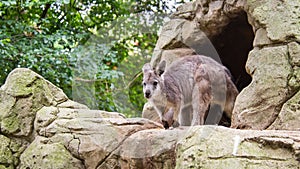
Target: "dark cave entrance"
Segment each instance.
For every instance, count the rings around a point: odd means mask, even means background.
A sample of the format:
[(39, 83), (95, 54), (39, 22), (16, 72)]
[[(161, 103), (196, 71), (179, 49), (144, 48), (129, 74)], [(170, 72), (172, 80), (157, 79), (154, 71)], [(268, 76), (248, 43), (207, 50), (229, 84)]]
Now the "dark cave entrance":
[(253, 34), (252, 26), (248, 23), (247, 19), (247, 15), (244, 11), (238, 15), (236, 18), (232, 19), (230, 23), (225, 27), (221, 33), (211, 39), (212, 42), (219, 55), (222, 62), (231, 72), (235, 83), (239, 91), (240, 91), (251, 83), (251, 76), (247, 74), (245, 67), (248, 56), (248, 54), (253, 48), (254, 32)]

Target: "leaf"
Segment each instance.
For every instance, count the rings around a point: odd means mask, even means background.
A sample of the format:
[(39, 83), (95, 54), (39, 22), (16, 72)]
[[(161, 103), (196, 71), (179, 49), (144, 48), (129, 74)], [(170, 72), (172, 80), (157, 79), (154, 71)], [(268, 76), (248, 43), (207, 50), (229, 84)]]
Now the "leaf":
[(54, 42), (53, 47), (57, 49), (63, 49), (64, 47), (64, 46), (59, 44), (59, 41), (61, 40), (58, 40)]

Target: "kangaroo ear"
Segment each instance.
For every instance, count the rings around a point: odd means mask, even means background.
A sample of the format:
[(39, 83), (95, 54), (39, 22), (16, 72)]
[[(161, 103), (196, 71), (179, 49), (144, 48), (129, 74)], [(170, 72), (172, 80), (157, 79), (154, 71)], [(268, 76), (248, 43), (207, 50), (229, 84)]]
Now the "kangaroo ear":
[(156, 73), (160, 76), (165, 72), (166, 65), (166, 61), (164, 59), (163, 61), (159, 63)]
[(147, 73), (148, 71), (152, 70), (152, 68), (150, 64), (151, 63), (146, 63), (143, 67), (142, 69), (143, 73)]

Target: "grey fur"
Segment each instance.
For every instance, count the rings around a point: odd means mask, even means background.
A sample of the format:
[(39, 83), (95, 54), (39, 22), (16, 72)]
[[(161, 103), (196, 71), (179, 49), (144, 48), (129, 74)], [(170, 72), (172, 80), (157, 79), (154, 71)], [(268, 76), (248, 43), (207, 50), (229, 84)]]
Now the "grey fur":
[[(143, 90), (145, 98), (152, 102), (162, 122), (168, 124), (164, 126), (176, 125), (177, 123), (182, 126), (195, 125), (201, 125), (205, 124), (205, 119), (214, 117), (215, 115), (210, 116), (209, 111), (215, 110), (215, 107), (219, 107), (221, 112), (225, 112), (227, 116), (231, 118), (231, 115), (235, 100), (238, 92), (234, 84), (231, 80), (229, 70), (214, 60), (208, 57), (200, 55), (194, 55), (185, 57), (174, 62), (167, 68), (165, 62), (163, 61), (159, 64), (157, 70), (154, 70), (149, 63), (145, 64), (143, 68)], [(220, 121), (216, 120), (212, 123), (217, 123)], [(211, 112), (212, 114), (216, 114), (215, 112)]]

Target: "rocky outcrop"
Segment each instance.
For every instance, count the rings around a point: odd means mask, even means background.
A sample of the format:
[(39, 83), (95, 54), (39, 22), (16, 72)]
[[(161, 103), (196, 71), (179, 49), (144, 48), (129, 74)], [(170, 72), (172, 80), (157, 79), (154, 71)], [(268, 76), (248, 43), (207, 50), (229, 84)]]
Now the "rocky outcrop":
[[(237, 100), (231, 125), (236, 128), (259, 129), (278, 129), (276, 130), (246, 130), (232, 129), (219, 126), (203, 126), (183, 127), (165, 130), (161, 124), (144, 118), (126, 118), (120, 113), (89, 109), (84, 105), (72, 101), (58, 88), (39, 75), (27, 69), (18, 68), (9, 74), (5, 83), (0, 89), (0, 169), (55, 168), (85, 168), (89, 169), (120, 168), (209, 168), (289, 168), (294, 169), (300, 167), (299, 96), (299, 55), (299, 10), (300, 2), (291, 0), (279, 1), (226, 0), (222, 1), (199, 0), (182, 5), (162, 30), (162, 34), (159, 39), (151, 62), (154, 66), (163, 58), (170, 63), (176, 58), (200, 52), (205, 48), (214, 55), (215, 51), (211, 49), (210, 39), (216, 38), (232, 20), (245, 11), (248, 15), (248, 19), (255, 33), (254, 48), (249, 55), (246, 67), (248, 72), (252, 77), (252, 83), (242, 90)], [(144, 115), (157, 120), (150, 105)]]
[(252, 77), (252, 83), (242, 91), (238, 97), (235, 106), (232, 124), (233, 128), (264, 129), (275, 129), (300, 130), (300, 117), (297, 112), (299, 111), (298, 104), (295, 100), (300, 86), (299, 65), (298, 61), (300, 57), (300, 49), (299, 45), (300, 39), (300, 12), (299, 10), (300, 2), (292, 0), (282, 1), (269, 1), (265, 0), (260, 2), (252, 1), (248, 1), (244, 9), (247, 11), (249, 20), (255, 32), (254, 49), (250, 52), (246, 66), (247, 71)]
[(122, 114), (89, 109), (85, 106), (69, 100), (61, 90), (32, 71), (18, 68), (9, 75), (5, 84), (0, 89), (1, 93), (0, 112), (0, 168), (15, 168), (26, 169), (30, 168), (59, 169), (85, 168), (89, 169), (134, 168), (163, 168), (167, 169), (174, 168), (235, 168), (258, 167), (263, 166), (270, 169), (275, 167), (288, 168), (297, 168), (300, 164), (300, 133), (289, 131), (259, 131), (239, 130), (216, 126), (203, 126), (183, 127), (165, 130), (161, 124), (142, 118), (125, 118)]
[(229, 129), (224, 127), (210, 126), (198, 126), (192, 128), (186, 132), (184, 137), (177, 143), (177, 150), (176, 168), (180, 169), (183, 168), (206, 168), (211, 169), (218, 168), (222, 169), (235, 168), (264, 168), (268, 169), (275, 168), (299, 168), (299, 156), (300, 158), (299, 142), (295, 141), (299, 139), (299, 132), (293, 131), (270, 131), (240, 130)]
[[(250, 81), (242, 84), (242, 89), (237, 83), (237, 86), (241, 91), (237, 98), (232, 118), (232, 128), (253, 129), (271, 129), (300, 130), (299, 104), (297, 101), (299, 97), (300, 67), (299, 63), (300, 53), (300, 9), (300, 1), (291, 0), (281, 1), (275, 1), (263, 0), (259, 1), (249, 0), (219, 0), (215, 1), (205, 0), (195, 0), (197, 1), (187, 3), (179, 7), (177, 12), (173, 13), (170, 20), (164, 25), (158, 39), (151, 63), (155, 67), (162, 60), (172, 61), (173, 55), (176, 58), (192, 54), (184, 52), (192, 50), (199, 54), (204, 54), (224, 63), (228, 66), (237, 81), (241, 80), (247, 81), (247, 73), (252, 77)], [(252, 50), (239, 52), (237, 48), (243, 49), (243, 46), (239, 46), (251, 33), (255, 35), (253, 41)], [(151, 105), (146, 105), (144, 111), (144, 117), (153, 117), (156, 113), (152, 109)], [(242, 40), (235, 43), (235, 39), (230, 39), (230, 35), (225, 35), (227, 32), (244, 36)], [(242, 23), (248, 21), (252, 29), (247, 31)], [(222, 48), (228, 44), (235, 44), (232, 48), (226, 49)], [(248, 59), (246, 65), (239, 60), (244, 57)], [(246, 51), (247, 56), (238, 55)], [(247, 15), (247, 20), (243, 20), (243, 15)], [(227, 41), (222, 41), (222, 37), (227, 37)], [(236, 68), (237, 64), (241, 64), (240, 68)], [(246, 66), (246, 72), (244, 74), (239, 72), (245, 71)], [(244, 22), (236, 22), (241, 19)], [(178, 50), (184, 51), (180, 54)]]
[[(114, 156), (123, 153), (131, 153), (132, 147), (126, 150), (126, 147), (120, 150), (120, 148), (128, 137), (139, 131), (149, 129), (159, 129), (164, 128), (159, 124), (146, 119), (126, 119), (122, 114), (97, 110), (90, 110), (84, 105), (69, 100), (62, 90), (52, 84), (39, 75), (28, 69), (18, 68), (11, 72), (7, 78), (6, 83), (1, 87), (0, 108), (0, 168), (67, 168), (113, 168), (114, 162), (118, 163), (120, 156)], [(132, 145), (132, 142), (127, 143)]]

